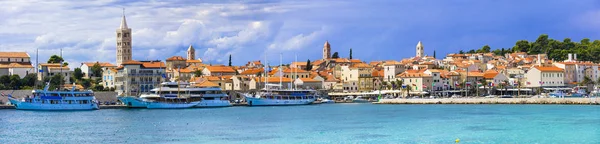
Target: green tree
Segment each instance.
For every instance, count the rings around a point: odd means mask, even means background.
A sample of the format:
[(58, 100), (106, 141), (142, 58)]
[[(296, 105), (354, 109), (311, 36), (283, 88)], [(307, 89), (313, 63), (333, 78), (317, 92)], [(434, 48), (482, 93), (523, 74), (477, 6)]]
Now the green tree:
[(81, 80), (84, 74), (83, 74), (81, 69), (79, 68), (75, 68), (73, 72), (73, 75), (74, 79), (79, 80)]
[(349, 59), (353, 59), (352, 53), (353, 55), (352, 51), (352, 48), (350, 48)]
[(52, 55), (47, 62), (48, 63), (59, 63), (64, 61), (63, 58), (57, 55)]
[(21, 79), (21, 83), (23, 86), (27, 86), (34, 87), (36, 83), (37, 79), (37, 75), (35, 73), (31, 73), (27, 75)]
[(63, 62), (63, 66), (62, 64), (63, 68), (64, 66), (68, 66), (70, 64), (67, 62)]
[(61, 74), (57, 74), (53, 76), (50, 79), (50, 89), (52, 89), (61, 88), (64, 83), (65, 83), (64, 76), (61, 75)]
[(459, 54), (464, 54), (464, 51), (463, 50), (459, 50)]
[(229, 57), (229, 61), (228, 66), (232, 66), (232, 55), (230, 53)]
[(102, 71), (102, 67), (99, 63), (95, 63), (90, 69), (90, 70), (92, 74), (90, 77), (98, 77), (102, 76), (103, 70)]
[(434, 59), (437, 58), (436, 55), (436, 51), (434, 49), (433, 54)]
[(309, 58), (306, 63), (305, 71), (306, 70), (307, 71), (311, 71), (313, 66), (312, 65), (311, 61), (310, 60)]
[(19, 75), (13, 74), (15, 75), (10, 76), (10, 85), (9, 83), (10, 89), (19, 89), (21, 85), (21, 77), (20, 79)]
[(338, 52), (335, 52), (333, 53), (331, 58), (335, 59), (339, 58)]
[(489, 45), (486, 45), (482, 47), (478, 52), (479, 53), (489, 53), (491, 49)]
[(7, 87), (10, 85), (10, 76), (8, 75), (4, 75), (0, 76), (0, 84), (2, 84)]
[(92, 86), (91, 80), (89, 79), (81, 79), (79, 84), (80, 84), (86, 89), (87, 89)]
[(196, 70), (195, 72), (194, 70), (194, 75), (197, 77), (199, 77), (203, 75), (202, 71), (200, 70)]

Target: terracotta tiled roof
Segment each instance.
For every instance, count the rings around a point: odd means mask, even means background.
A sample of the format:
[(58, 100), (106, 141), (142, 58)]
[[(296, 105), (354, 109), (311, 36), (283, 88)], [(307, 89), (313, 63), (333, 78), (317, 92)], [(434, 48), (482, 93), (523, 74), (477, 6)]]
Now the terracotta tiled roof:
[(152, 61), (154, 62), (141, 62), (143, 67), (148, 68), (165, 68), (166, 66), (164, 62), (156, 62)]
[(85, 62), (81, 64), (85, 65), (89, 67), (92, 67), (93, 66), (97, 63), (102, 67), (116, 67), (116, 66), (110, 63), (107, 62)]
[[(280, 81), (280, 77), (268, 77), (267, 79), (267, 83), (276, 83)], [(284, 83), (288, 83), (292, 82), (292, 79), (291, 78), (281, 77), (281, 81)], [(263, 77), (256, 77), (253, 79), (257, 82), (265, 82), (265, 78)]]
[(186, 61), (186, 59), (180, 56), (172, 56), (172, 57), (165, 59), (168, 61)]
[(196, 87), (219, 87), (219, 85), (210, 81), (203, 81), (194, 85)]
[(371, 66), (367, 64), (363, 63), (355, 63), (350, 67), (353, 68), (371, 68)]
[(300, 78), (301, 81), (305, 83), (311, 83), (322, 82), (320, 81), (309, 78)]
[(1, 64), (0, 62), (0, 68), (33, 68), (33, 66), (29, 63), (17, 63)]
[(401, 73), (396, 76), (398, 77), (406, 78), (425, 77), (431, 77), (431, 75), (420, 73)]
[(27, 54), (29, 53), (24, 52), (0, 52), (0, 58), (28, 58), (31, 57)]
[(209, 71), (215, 73), (213, 72), (229, 73), (235, 73), (235, 71), (232, 67), (224, 66), (206, 66), (208, 67), (204, 67), (209, 70)]
[(292, 62), (292, 65), (301, 66), (306, 66), (307, 63), (305, 62)]
[(334, 62), (339, 63), (348, 63), (351, 61), (345, 58), (338, 58), (334, 60), (336, 61)]
[(308, 73), (308, 71), (302, 69), (294, 68), (290, 68), (286, 69), (282, 72), (285, 73)]
[(555, 66), (549, 67), (544, 67), (537, 66), (533, 67), (543, 72), (563, 72), (564, 70)]
[(128, 61), (126, 61), (120, 64), (123, 65), (141, 65), (142, 63), (138, 61), (132, 60)]
[(62, 65), (59, 63), (41, 63), (38, 65), (42, 66), (53, 67), (59, 67)]
[(265, 70), (262, 68), (258, 68), (254, 69), (250, 69), (246, 70), (239, 74), (244, 75), (254, 75), (262, 72)]
[(202, 63), (202, 60), (197, 59), (195, 60), (186, 60), (186, 63)]
[(486, 79), (493, 79), (496, 75), (500, 74), (496, 71), (492, 70), (487, 70), (489, 71), (484, 72), (483, 77)]
[(350, 62), (353, 63), (362, 63), (362, 61), (358, 59), (350, 59)]
[(382, 70), (375, 70), (373, 71), (372, 72), (372, 76), (375, 77), (384, 77), (384, 71)]

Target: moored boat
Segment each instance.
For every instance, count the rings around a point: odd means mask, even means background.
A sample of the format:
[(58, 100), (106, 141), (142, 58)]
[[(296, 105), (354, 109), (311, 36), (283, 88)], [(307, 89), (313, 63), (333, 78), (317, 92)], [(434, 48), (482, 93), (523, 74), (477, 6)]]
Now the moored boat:
[(9, 95), (8, 100), (14, 105), (16, 109), (23, 110), (95, 110), (99, 109), (98, 101), (95, 98), (93, 91), (89, 90), (81, 91), (76, 90), (75, 86), (73, 86), (72, 90), (56, 91), (52, 91), (48, 90), (49, 86), (49, 83), (47, 83), (43, 90), (32, 90), (33, 96), (27, 96), (20, 99), (12, 97), (12, 95)]
[(143, 98), (139, 98), (134, 96), (118, 96), (117, 99), (119, 100), (125, 105), (130, 108), (146, 108), (147, 106), (146, 102), (142, 100), (144, 99)]

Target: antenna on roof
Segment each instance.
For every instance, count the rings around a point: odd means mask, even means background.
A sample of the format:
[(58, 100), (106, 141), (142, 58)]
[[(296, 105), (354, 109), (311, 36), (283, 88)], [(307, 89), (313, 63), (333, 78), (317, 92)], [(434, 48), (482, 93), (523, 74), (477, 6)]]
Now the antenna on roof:
[(125, 8), (123, 6), (122, 10), (122, 12), (123, 10), (122, 15), (125, 16)]

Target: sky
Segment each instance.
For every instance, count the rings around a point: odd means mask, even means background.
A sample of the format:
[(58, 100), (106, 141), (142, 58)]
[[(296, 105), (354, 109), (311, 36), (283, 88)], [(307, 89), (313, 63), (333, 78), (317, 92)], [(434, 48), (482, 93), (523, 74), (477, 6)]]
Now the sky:
[(600, 39), (600, 0), (553, 0), (549, 1), (535, 0), (531, 1), (513, 0), (316, 0), (260, 0), (226, 1), (218, 0), (126, 1), (104, 0), (93, 1), (37, 0), (0, 0), (0, 51), (27, 51), (35, 62), (36, 56), (35, 50), (39, 48), (39, 61), (44, 62), (53, 54), (59, 54), (62, 48), (62, 55), (72, 68), (81, 66), (81, 62), (116, 62), (116, 30), (119, 26), (124, 7), (128, 25), (132, 30), (133, 60), (163, 60), (172, 56), (186, 56), (187, 47), (192, 44), (196, 50), (196, 56), (209, 64), (228, 64), (228, 55), (232, 55), (233, 65), (242, 65), (250, 61), (267, 59), (271, 65), (278, 65), (280, 54), (285, 64), (296, 60), (301, 61), (321, 59), (323, 45), (327, 40), (331, 45), (332, 52), (338, 52), (341, 57), (348, 57), (349, 49), (353, 48), (353, 58), (365, 61), (384, 60), (398, 60), (414, 56), (416, 44), (422, 40), (426, 55), (433, 55), (434, 49), (438, 58), (449, 53), (455, 53), (461, 50), (477, 49), (488, 44), (492, 49), (513, 47), (517, 40), (528, 40), (533, 41), (541, 34), (548, 34), (550, 38), (561, 40), (568, 38), (578, 41), (583, 38)]

